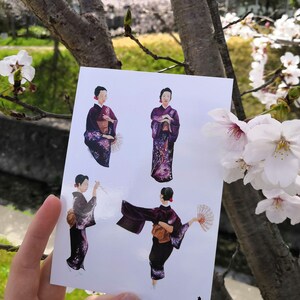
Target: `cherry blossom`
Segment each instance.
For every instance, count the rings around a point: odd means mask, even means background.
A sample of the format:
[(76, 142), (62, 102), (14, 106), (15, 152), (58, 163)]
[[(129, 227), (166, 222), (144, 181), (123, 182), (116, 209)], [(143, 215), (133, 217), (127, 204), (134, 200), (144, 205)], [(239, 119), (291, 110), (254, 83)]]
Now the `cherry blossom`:
[(266, 213), (266, 217), (268, 218), (270, 222), (277, 224), (283, 222), (286, 218), (290, 219), (292, 225), (296, 224), (300, 222), (300, 198), (297, 196), (291, 196), (285, 193), (279, 189), (275, 189), (273, 190), (263, 190), (263, 194), (267, 197), (267, 199), (260, 201), (257, 206), (255, 212), (256, 214), (260, 214), (264, 212)]
[(294, 182), (298, 174), (300, 163), (300, 120), (292, 120), (281, 123), (275, 120), (270, 124), (262, 124), (254, 127), (248, 131), (247, 135), (249, 142), (245, 147), (245, 151), (243, 152), (245, 162), (250, 165), (254, 165), (264, 160), (264, 170), (267, 180), (272, 184), (285, 188)]
[(11, 84), (14, 84), (14, 75), (17, 70), (21, 70), (21, 78), (22, 76), (21, 83), (23, 84), (27, 81), (31, 82), (34, 77), (35, 73), (35, 69), (31, 66), (32, 62), (32, 57), (28, 55), (27, 51), (23, 50), (22, 50), (16, 55), (14, 55), (6, 57), (2, 60), (0, 62), (0, 75), (4, 76), (8, 76), (8, 79)]
[(286, 52), (285, 55), (281, 56), (280, 59), (283, 65), (287, 68), (294, 65), (296, 68), (299, 63), (300, 59), (298, 55), (294, 55), (290, 52)]
[(239, 120), (235, 115), (228, 111), (224, 109), (216, 109), (209, 112), (208, 114), (213, 118), (215, 122), (209, 124), (210, 126), (206, 128), (211, 134), (218, 135), (223, 138), (225, 144), (225, 148), (231, 151), (238, 151), (243, 150), (247, 142), (247, 138), (246, 134), (247, 128), (247, 123)]

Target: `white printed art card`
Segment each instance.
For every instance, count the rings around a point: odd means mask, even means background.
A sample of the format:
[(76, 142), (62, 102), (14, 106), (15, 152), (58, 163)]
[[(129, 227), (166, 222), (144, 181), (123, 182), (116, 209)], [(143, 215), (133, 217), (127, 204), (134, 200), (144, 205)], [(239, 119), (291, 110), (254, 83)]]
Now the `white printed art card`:
[(202, 126), (210, 120), (208, 112), (219, 107), (230, 107), (232, 88), (232, 79), (114, 70), (82, 67), (80, 71), (61, 194), (62, 211), (57, 228), (51, 278), (53, 284), (113, 294), (126, 291), (134, 292), (143, 300), (171, 299), (210, 300), (219, 220), (222, 189), (222, 172), (214, 141), (203, 134)]

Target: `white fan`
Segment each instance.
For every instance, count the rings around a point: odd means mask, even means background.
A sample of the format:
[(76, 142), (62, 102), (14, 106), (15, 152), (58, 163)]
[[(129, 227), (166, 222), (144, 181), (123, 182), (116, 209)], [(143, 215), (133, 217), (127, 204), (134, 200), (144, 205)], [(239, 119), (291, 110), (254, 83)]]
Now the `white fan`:
[(214, 219), (214, 215), (211, 209), (207, 205), (203, 204), (204, 205), (198, 205), (197, 210), (197, 215), (198, 221), (203, 230), (206, 231), (210, 229), (213, 224)]

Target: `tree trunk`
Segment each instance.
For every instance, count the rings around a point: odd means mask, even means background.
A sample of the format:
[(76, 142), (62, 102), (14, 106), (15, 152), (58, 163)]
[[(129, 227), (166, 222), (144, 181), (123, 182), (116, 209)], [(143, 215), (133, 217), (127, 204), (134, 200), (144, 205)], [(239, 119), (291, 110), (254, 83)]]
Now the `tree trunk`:
[(185, 59), (185, 61), (189, 66), (186, 72), (189, 74), (223, 77), (226, 75), (225, 74), (217, 44), (214, 38), (214, 31), (212, 22), (206, 1), (192, 0), (171, 0), (172, 7), (174, 12), (174, 17), (178, 28)]
[(270, 223), (264, 215), (255, 215), (255, 209), (259, 198), (259, 193), (253, 189), (250, 185), (244, 186), (241, 180), (230, 185), (225, 183), (223, 193), (223, 203), (239, 241), (240, 245), (255, 278), (262, 295), (265, 300), (298, 300), (300, 296), (299, 285), (300, 287), (300, 270), (298, 260), (292, 257), (288, 247), (284, 242), (276, 225)]
[(102, 1), (91, 0), (79, 1), (84, 8), (79, 16), (69, 5), (65, 0), (22, 0), (44, 24), (50, 31), (55, 36), (67, 47), (81, 66), (115, 68), (120, 68), (121, 64), (117, 59), (113, 47), (111, 39), (106, 22)]

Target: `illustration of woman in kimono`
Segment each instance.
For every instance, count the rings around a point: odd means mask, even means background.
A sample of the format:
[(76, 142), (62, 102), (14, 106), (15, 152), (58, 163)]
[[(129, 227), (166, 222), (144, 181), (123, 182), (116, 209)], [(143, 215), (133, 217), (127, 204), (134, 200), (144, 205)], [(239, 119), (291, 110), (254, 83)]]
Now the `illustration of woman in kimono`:
[(180, 125), (179, 120), (178, 112), (169, 105), (172, 97), (172, 92), (170, 88), (164, 88), (160, 93), (160, 98), (161, 106), (153, 109), (151, 116), (151, 123), (153, 143), (153, 147), (152, 168), (151, 175), (156, 181), (161, 182), (167, 182), (173, 179), (172, 168), (174, 145), (177, 139)]
[(116, 136), (116, 129), (118, 121), (115, 115), (112, 110), (108, 106), (104, 105), (107, 98), (107, 90), (103, 87), (97, 86), (94, 93), (95, 95), (94, 99), (97, 100), (98, 103), (93, 106), (89, 111), (86, 122), (86, 130), (84, 134), (85, 142), (94, 158), (100, 165), (105, 167), (109, 167), (109, 163), (111, 151), (111, 144), (115, 142)]
[(84, 175), (80, 174), (75, 177), (75, 186), (77, 189), (77, 191), (73, 192), (73, 200), (74, 198), (73, 208), (68, 211), (67, 217), (67, 221), (70, 226), (70, 234), (71, 252), (71, 256), (66, 260), (68, 265), (75, 270), (84, 269), (84, 261), (88, 248), (88, 243), (86, 233), (86, 228), (92, 226), (96, 224), (94, 217), (94, 211), (96, 204), (96, 193), (100, 184), (97, 180), (95, 183), (92, 194), (92, 197), (88, 202), (83, 194), (87, 191), (89, 182), (89, 177)]
[(192, 218), (189, 222), (182, 224), (181, 220), (174, 210), (170, 207), (169, 202), (173, 202), (173, 191), (171, 187), (162, 188), (160, 197), (161, 205), (155, 208), (148, 208), (138, 207), (131, 204), (129, 202), (123, 201), (121, 211), (123, 215), (121, 219), (117, 223), (118, 225), (131, 232), (139, 234), (142, 230), (146, 221), (150, 221), (153, 223), (152, 236), (153, 234), (152, 242), (153, 242), (149, 257), (152, 282), (154, 287), (157, 281), (165, 277), (164, 266), (165, 263), (171, 254), (174, 248), (179, 249), (182, 241), (186, 232), (193, 222), (198, 221), (198, 218)]

